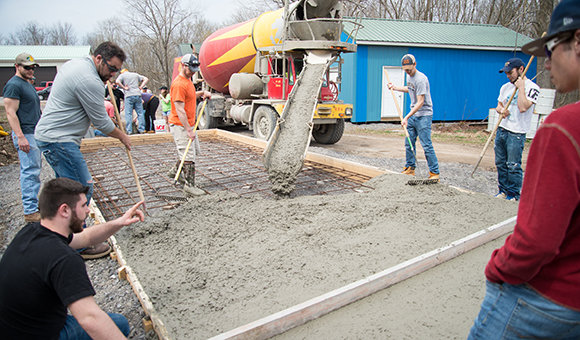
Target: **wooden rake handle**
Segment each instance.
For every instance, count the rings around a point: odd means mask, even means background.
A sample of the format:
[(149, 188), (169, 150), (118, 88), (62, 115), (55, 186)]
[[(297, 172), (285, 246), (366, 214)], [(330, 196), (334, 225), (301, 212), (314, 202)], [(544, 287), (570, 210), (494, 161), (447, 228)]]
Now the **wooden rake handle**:
[[(139, 194), (140, 200), (144, 202), (142, 207), (144, 212), (146, 212), (145, 199), (142, 190), (137, 172), (135, 167), (130, 149), (126, 147), (127, 156), (133, 173), (134, 178)], [(107, 86), (110, 98), (115, 110), (115, 115), (118, 123), (123, 133), (127, 133), (123, 125), (116, 102), (115, 98), (110, 81), (107, 81)]]
[[(393, 89), (391, 88), (390, 90), (394, 100), (399, 116), (402, 123), (403, 117), (402, 112), (395, 94)], [(410, 146), (413, 152), (414, 152), (413, 147), (411, 143), (410, 136), (406, 127), (406, 126), (403, 125), (404, 130)], [(388, 83), (391, 83), (386, 68), (383, 68), (384, 72), (386, 76)]]

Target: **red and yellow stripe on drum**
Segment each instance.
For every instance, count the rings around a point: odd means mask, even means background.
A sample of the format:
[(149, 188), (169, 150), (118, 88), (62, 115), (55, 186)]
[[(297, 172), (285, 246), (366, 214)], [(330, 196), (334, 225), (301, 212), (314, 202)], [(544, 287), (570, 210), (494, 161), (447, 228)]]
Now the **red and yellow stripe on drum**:
[(264, 13), (255, 19), (218, 30), (206, 39), (202, 44), (199, 55), (201, 72), (205, 81), (214, 89), (223, 93), (228, 93), (228, 84), (231, 75), (235, 73), (253, 73), (257, 49), (281, 44), (283, 31), (283, 9)]

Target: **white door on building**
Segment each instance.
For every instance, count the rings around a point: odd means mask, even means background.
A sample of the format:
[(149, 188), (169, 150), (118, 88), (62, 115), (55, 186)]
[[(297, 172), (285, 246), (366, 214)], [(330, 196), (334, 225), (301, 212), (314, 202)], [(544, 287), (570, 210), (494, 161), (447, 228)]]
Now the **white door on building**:
[[(399, 118), (399, 114), (396, 107), (392, 94), (387, 85), (388, 83), (386, 73), (387, 72), (390, 81), (396, 86), (404, 86), (406, 73), (403, 71), (402, 67), (388, 66), (383, 66), (382, 83), (381, 118)], [(402, 113), (404, 117), (405, 110), (403, 106), (403, 100), (405, 93), (403, 92), (393, 91), (397, 100)]]

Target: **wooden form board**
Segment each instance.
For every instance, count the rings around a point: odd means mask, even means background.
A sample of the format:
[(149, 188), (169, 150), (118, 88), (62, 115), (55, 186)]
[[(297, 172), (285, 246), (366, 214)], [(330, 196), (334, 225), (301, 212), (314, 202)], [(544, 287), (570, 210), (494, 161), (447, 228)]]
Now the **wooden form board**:
[(251, 339), (267, 339), (331, 312), (425, 271), (506, 234), (512, 232), (517, 217), (512, 218), (456, 241), (444, 247), (436, 249), (371, 276), (312, 299), (282, 311), (211, 338), (210, 340)]
[[(163, 322), (160, 318), (155, 310), (151, 301), (139, 281), (136, 275), (127, 264), (122, 254), (122, 251), (114, 236), (109, 238), (115, 252), (115, 258), (120, 265), (119, 272), (121, 274), (128, 280), (140, 303), (145, 312), (149, 317), (153, 328), (160, 340), (169, 340), (171, 339), (167, 330)], [(92, 200), (89, 206), (91, 211), (94, 216), (95, 220), (99, 222), (99, 224), (106, 223), (100, 211), (94, 202), (94, 200)]]

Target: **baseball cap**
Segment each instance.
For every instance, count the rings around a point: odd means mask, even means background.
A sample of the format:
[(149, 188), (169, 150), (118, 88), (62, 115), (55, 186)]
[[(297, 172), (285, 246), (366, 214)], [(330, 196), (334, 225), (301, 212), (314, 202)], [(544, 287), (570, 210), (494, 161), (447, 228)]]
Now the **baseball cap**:
[(160, 90), (164, 90), (163, 89), (167, 90), (168, 89), (167, 86), (162, 86), (158, 89)]
[(524, 62), (519, 58), (511, 58), (505, 63), (503, 68), (499, 70), (499, 73), (506, 72), (506, 73), (511, 71), (514, 68), (518, 68), (522, 66), (525, 66)]
[(181, 62), (182, 63), (187, 64), (191, 72), (196, 72), (200, 70), (199, 66), (200, 64), (197, 58), (192, 54), (186, 54), (182, 57)]
[(407, 54), (402, 57), (401, 62), (403, 66), (410, 65), (411, 65), (415, 64), (415, 57), (411, 54)]
[(30, 54), (26, 53), (21, 53), (16, 57), (15, 62), (16, 64), (26, 66), (31, 66), (33, 65), (40, 66), (39, 64), (35, 62), (33, 57)]
[(543, 47), (547, 42), (563, 32), (580, 29), (580, 1), (576, 0), (562, 0), (556, 7), (552, 13), (548, 31), (546, 36), (533, 41), (523, 46), (522, 51), (527, 54), (545, 58), (546, 55)]

